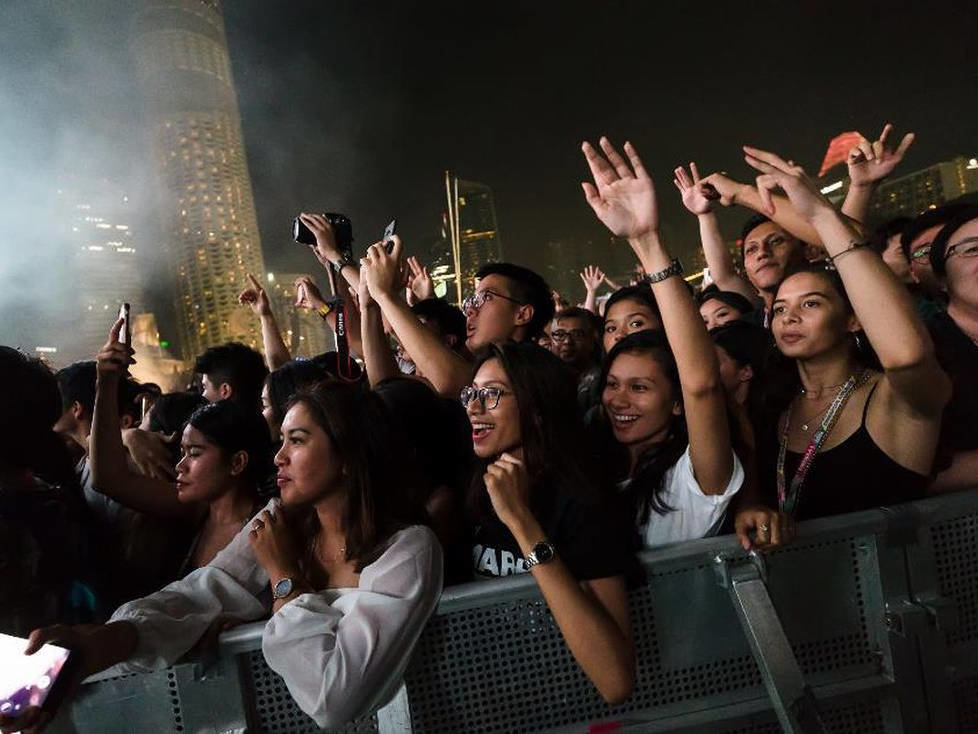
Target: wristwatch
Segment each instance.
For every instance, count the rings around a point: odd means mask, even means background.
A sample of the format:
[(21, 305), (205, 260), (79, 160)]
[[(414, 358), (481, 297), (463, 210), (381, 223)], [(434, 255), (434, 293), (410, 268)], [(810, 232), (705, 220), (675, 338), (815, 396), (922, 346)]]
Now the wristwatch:
[(683, 270), (680, 261), (675, 257), (666, 268), (647, 275), (645, 280), (650, 284), (658, 283), (673, 276), (682, 276)]
[(273, 586), (273, 599), (276, 600), (284, 598), (288, 596), (293, 592), (294, 586), (293, 580), (288, 577), (278, 580)]
[(354, 259), (351, 251), (347, 250), (342, 252), (340, 258), (335, 262), (333, 264), (339, 274), (343, 269), (345, 267), (349, 266), (358, 269), (359, 265)]
[(533, 547), (530, 553), (524, 556), (525, 565), (528, 570), (537, 565), (541, 565), (553, 561), (556, 557), (556, 550), (553, 544), (546, 540), (543, 540), (536, 543)]

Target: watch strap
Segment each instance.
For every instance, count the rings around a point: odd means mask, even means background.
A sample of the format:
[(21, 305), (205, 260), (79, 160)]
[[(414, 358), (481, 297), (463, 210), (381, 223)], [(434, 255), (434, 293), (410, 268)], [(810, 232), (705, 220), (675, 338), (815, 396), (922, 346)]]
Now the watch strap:
[(534, 545), (532, 550), (524, 556), (525, 569), (529, 570), (536, 566), (551, 562), (556, 558), (556, 549), (550, 541), (546, 540), (542, 540)]
[(676, 275), (682, 275), (683, 271), (681, 264), (678, 258), (674, 258), (669, 265), (665, 268), (650, 274), (646, 275), (646, 281), (650, 284), (658, 283)]

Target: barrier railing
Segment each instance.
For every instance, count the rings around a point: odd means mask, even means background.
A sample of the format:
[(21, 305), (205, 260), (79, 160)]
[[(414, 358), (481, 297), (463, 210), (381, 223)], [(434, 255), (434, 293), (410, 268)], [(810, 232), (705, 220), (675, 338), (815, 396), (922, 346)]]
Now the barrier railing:
[[(784, 731), (881, 732), (978, 732), (978, 491), (805, 523), (793, 545), (760, 556), (744, 554), (732, 537), (704, 539), (641, 554), (647, 582), (629, 595), (638, 664), (635, 691), (625, 704), (610, 707), (600, 699), (569, 653), (532, 578), (526, 575), (447, 589), (419, 644), (398, 696), (376, 714), (347, 726), (346, 732), (577, 732), (591, 730), (758, 733)], [(260, 650), (261, 622), (224, 633), (218, 654), (153, 673), (90, 682), (54, 728), (61, 731), (307, 732), (319, 730), (295, 705), (281, 680), (265, 663)]]

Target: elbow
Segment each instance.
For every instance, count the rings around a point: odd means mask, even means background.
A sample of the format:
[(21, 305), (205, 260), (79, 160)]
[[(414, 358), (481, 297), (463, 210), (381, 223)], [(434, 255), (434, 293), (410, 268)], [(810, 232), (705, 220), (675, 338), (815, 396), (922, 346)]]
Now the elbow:
[(634, 690), (635, 678), (634, 664), (627, 664), (620, 666), (616, 674), (598, 686), (598, 691), (604, 701), (610, 705), (617, 705), (625, 702), (630, 696)]
[(690, 379), (683, 380), (683, 387), (684, 399), (688, 401), (725, 400), (724, 390), (720, 380), (719, 371), (713, 373)]

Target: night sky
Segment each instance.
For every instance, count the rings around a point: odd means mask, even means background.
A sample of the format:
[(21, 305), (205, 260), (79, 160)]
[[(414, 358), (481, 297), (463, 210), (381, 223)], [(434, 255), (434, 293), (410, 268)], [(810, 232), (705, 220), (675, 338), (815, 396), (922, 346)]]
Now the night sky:
[[(901, 170), (908, 171), (957, 154), (978, 152), (978, 41), (975, 5), (936, 12), (922, 5), (826, 13), (826, 3), (753, 4), (749, 17), (738, 4), (710, 3), (691, 13), (688, 3), (428, 3), (403, 3), (381, 12), (374, 3), (347, 2), (273, 4), (239, 0), (228, 4), (225, 13), (267, 263), (300, 264), (283, 235), (297, 206), (342, 209), (353, 218), (361, 247), (394, 215), (409, 246), (439, 227), (444, 168), (493, 186), (506, 258), (539, 264), (540, 245), (550, 239), (593, 237), (602, 233), (579, 188), (586, 171), (579, 142), (606, 133), (619, 144), (628, 137), (636, 144), (659, 187), (667, 232), (680, 253), (696, 243), (695, 219), (683, 210), (671, 181), (674, 166), (695, 159), (702, 171), (725, 170), (740, 178), (750, 175), (738, 149), (745, 142), (780, 151), (817, 171), (829, 139), (844, 129), (876, 134), (886, 119), (896, 122), (898, 135), (914, 129), (919, 137)], [(732, 233), (743, 214), (724, 218)]]
[[(393, 216), (409, 250), (419, 252), (440, 226), (445, 168), (494, 188), (505, 258), (540, 267), (546, 241), (605, 239), (580, 190), (586, 172), (579, 142), (607, 134), (618, 144), (631, 138), (658, 184), (667, 242), (687, 259), (697, 244), (695, 219), (683, 210), (671, 181), (674, 166), (695, 159), (704, 173), (721, 169), (743, 179), (751, 174), (738, 153), (743, 142), (773, 149), (817, 170), (829, 139), (845, 129), (875, 135), (887, 119), (919, 136), (900, 172), (907, 172), (959, 154), (978, 156), (978, 12), (973, 4), (738, 3), (572, 2), (476, 3), (226, 0), (225, 19), (266, 263), (272, 270), (309, 270), (314, 264), (307, 251), (289, 241), (289, 224), (300, 209), (344, 211), (352, 218), (359, 249), (374, 240)], [(130, 0), (6, 0), (0, 6), (0, 171), (5, 188), (0, 207), (0, 343), (24, 343), (35, 326), (24, 303), (56, 304), (65, 257), (51, 220), (64, 214), (44, 206), (66, 171), (84, 179), (108, 178), (130, 191), (139, 209), (133, 224), (151, 253), (154, 249), (152, 178), (129, 48)], [(739, 230), (742, 212), (723, 212), (722, 223), (730, 236)], [(603, 263), (599, 244), (592, 262)], [(164, 303), (165, 285), (155, 295)]]

